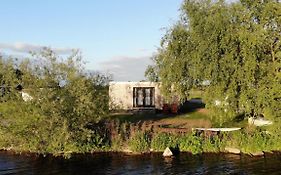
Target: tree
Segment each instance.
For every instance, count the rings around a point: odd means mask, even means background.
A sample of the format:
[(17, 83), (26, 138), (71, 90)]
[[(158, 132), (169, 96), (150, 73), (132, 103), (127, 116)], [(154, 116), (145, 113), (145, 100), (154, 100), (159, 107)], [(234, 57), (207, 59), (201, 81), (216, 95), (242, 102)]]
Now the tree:
[[(148, 65), (148, 66), (145, 72), (145, 77), (146, 77), (148, 81), (155, 82), (159, 82), (158, 72), (157, 67), (156, 65)], [(150, 58), (153, 60), (151, 61), (156, 61), (156, 58), (154, 57)]]
[[(95, 137), (97, 136), (95, 132), (90, 126), (95, 123), (108, 116), (108, 77), (100, 74), (91, 74), (86, 72), (84, 66), (80, 52), (76, 51), (66, 58), (61, 58), (48, 48), (44, 48), (40, 53), (34, 53), (32, 59), (22, 61), (18, 66), (11, 61), (6, 61), (0, 60), (0, 83), (10, 87), (10, 93), (0, 96), (0, 117), (2, 122), (0, 124), (0, 147), (4, 145), (8, 147), (12, 146), (22, 151), (24, 150), (55, 153), (60, 152), (75, 151), (79, 152), (94, 148), (96, 142)], [(24, 101), (20, 97), (20, 92), (14, 88), (18, 83), (22, 85), (24, 91), (32, 96), (34, 100)]]
[[(266, 1), (252, 1), (242, 0), (239, 2), (228, 4), (223, 1), (205, 1), (187, 0), (182, 4), (182, 16), (179, 22), (169, 30), (161, 42), (161, 46), (155, 59), (155, 65), (160, 80), (161, 80), (165, 94), (172, 95), (176, 94), (183, 99), (189, 98), (189, 91), (193, 88), (199, 88), (204, 90), (204, 95), (203, 99), (207, 107), (215, 111), (220, 125), (225, 121), (242, 114), (256, 117), (260, 115), (270, 118), (277, 117), (281, 115), (280, 99), (281, 95), (281, 79), (280, 75), (281, 67), (281, 40), (281, 16), (281, 4), (277, 1), (270, 0)], [(211, 84), (203, 87), (202, 82), (208, 80)]]

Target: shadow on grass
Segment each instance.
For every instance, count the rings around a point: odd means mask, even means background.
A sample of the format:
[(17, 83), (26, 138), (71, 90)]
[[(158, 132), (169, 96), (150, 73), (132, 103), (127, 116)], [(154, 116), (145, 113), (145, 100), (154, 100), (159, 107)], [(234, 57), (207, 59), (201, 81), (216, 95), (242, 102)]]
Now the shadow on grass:
[(142, 114), (124, 113), (117, 114), (119, 113), (115, 114), (112, 114), (110, 117), (110, 119), (116, 119), (120, 121), (121, 122), (127, 122), (136, 123), (142, 121), (155, 121), (163, 119), (168, 118), (175, 116), (176, 115), (166, 114), (156, 114), (146, 113)]
[(205, 108), (205, 105), (200, 98), (195, 98), (190, 100), (189, 100), (180, 105), (179, 112), (180, 113), (184, 114), (193, 112), (199, 109)]
[(133, 114), (135, 113), (118, 113), (112, 114), (110, 115), (110, 119), (115, 119), (120, 121), (121, 122), (129, 122), (134, 123), (148, 121), (156, 121), (164, 119), (173, 119), (177, 118), (194, 119), (200, 119), (205, 118), (207, 117), (203, 114), (196, 111), (199, 109), (205, 108), (205, 104), (200, 100), (202, 99), (192, 99), (187, 101), (179, 106), (178, 114), (165, 114), (160, 112), (152, 113), (146, 112), (148, 113)]

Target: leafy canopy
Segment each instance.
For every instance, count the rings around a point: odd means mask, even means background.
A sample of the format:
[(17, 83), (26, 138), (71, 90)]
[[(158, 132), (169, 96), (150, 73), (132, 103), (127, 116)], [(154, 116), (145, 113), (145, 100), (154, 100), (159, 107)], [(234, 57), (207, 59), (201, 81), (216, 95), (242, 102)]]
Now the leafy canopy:
[[(91, 150), (97, 142), (95, 138), (95, 134), (91, 127), (91, 125), (106, 117), (108, 113), (108, 77), (97, 73), (90, 73), (85, 70), (81, 55), (79, 51), (75, 51), (66, 58), (62, 58), (55, 54), (52, 50), (45, 48), (42, 52), (33, 54), (33, 58), (24, 60), (20, 62), (14, 62), (13, 59), (6, 59), (0, 58), (0, 116), (1, 120), (0, 127), (0, 132), (3, 137), (0, 137), (0, 146), (15, 147), (21, 147), (25, 146), (25, 148), (19, 148), (21, 151), (26, 149), (34, 151), (51, 152), (80, 151), (84, 151), (88, 144)], [(20, 93), (28, 93), (31, 99), (24, 101)], [(17, 88), (15, 88), (20, 86), (24, 89), (21, 91)]]
[[(199, 89), (204, 91), (204, 95), (203, 99), (207, 107), (215, 111), (220, 123), (230, 119), (240, 114), (253, 116), (257, 116), (261, 115), (265, 117), (272, 118), (281, 116), (281, 23), (281, 3), (275, 0), (259, 1), (261, 0), (244, 0), (229, 4), (222, 0), (216, 1), (204, 0), (200, 1), (194, 0), (185, 0), (181, 7), (182, 15), (178, 23), (171, 27), (161, 41), (161, 45), (154, 59), (154, 64), (149, 67), (147, 72), (152, 72), (154, 77), (157, 77), (162, 83), (162, 89), (166, 96), (178, 95), (183, 100), (189, 98), (189, 92), (193, 89)], [(207, 87), (203, 82), (211, 82)], [(152, 74), (147, 74), (148, 78)]]

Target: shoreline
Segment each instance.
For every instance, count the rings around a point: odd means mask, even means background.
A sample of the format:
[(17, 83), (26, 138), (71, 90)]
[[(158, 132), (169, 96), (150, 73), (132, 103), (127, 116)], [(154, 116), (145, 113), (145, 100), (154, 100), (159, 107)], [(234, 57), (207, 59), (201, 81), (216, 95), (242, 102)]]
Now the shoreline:
[[(49, 156), (54, 157), (58, 157), (69, 158), (74, 155), (82, 155), (88, 156), (86, 155), (103, 154), (120, 154), (128, 156), (137, 156), (155, 154), (160, 154), (162, 155), (164, 151), (156, 151), (138, 152), (134, 152), (127, 149), (122, 150), (124, 151), (117, 150), (119, 151), (112, 150), (108, 150), (108, 151), (104, 150), (100, 150), (81, 153), (83, 152), (73, 152), (67, 151), (69, 152), (51, 153), (44, 153), (27, 151), (23, 150), (24, 151), (15, 150), (11, 149), (1, 148), (0, 153), (4, 152), (9, 154), (18, 155), (30, 155), (38, 157), (41, 156), (45, 157)], [(262, 151), (258, 152), (246, 153), (241, 151), (240, 153), (234, 153), (226, 151), (212, 152), (204, 152), (193, 154), (192, 152), (188, 151), (180, 151), (174, 155), (172, 156), (166, 156), (168, 157), (163, 156), (163, 158), (169, 158), (176, 157), (182, 153), (183, 154), (188, 154), (191, 156), (214, 155), (212, 154), (225, 155), (245, 156), (250, 157), (264, 157), (268, 156), (281, 155), (281, 151), (275, 150), (271, 150), (273, 151)]]

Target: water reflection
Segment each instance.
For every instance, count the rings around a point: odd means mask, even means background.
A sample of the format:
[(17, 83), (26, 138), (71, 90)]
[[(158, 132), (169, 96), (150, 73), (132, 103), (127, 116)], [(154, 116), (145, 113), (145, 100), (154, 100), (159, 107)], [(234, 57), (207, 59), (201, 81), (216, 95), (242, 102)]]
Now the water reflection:
[(74, 155), (71, 159), (55, 158), (51, 156), (46, 157), (33, 155), (18, 155), (6, 152), (0, 152), (0, 174), (52, 174), (57, 175), (92, 174), (163, 174), (161, 175), (170, 174), (243, 174), (281, 174), (281, 157), (278, 155), (274, 155), (263, 157), (255, 157), (255, 158), (247, 156), (216, 154), (206, 154), (193, 156), (186, 153), (182, 153), (178, 156), (174, 158), (163, 158), (161, 154), (136, 155), (130, 156), (118, 153), (100, 153), (88, 155)]

